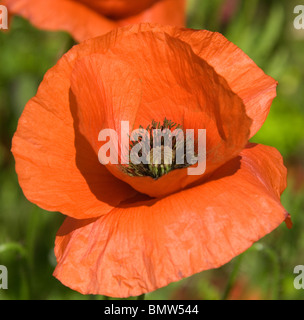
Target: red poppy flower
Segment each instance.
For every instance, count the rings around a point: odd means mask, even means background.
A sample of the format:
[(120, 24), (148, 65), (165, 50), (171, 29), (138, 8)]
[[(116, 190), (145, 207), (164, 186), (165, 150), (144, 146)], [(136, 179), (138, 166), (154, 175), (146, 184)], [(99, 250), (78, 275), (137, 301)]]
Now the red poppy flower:
[(142, 22), (149, 22), (179, 26), (184, 26), (186, 18), (186, 0), (2, 0), (12, 14), (20, 15), (29, 20), (38, 28), (54, 31), (61, 30), (69, 32), (78, 42), (104, 34), (115, 28)]
[[(84, 294), (100, 294), (118, 297), (134, 296), (154, 290), (203, 270), (219, 267), (247, 249), (255, 242), (280, 225), (289, 215), (280, 203), (280, 196), (286, 186), (286, 171), (280, 153), (272, 147), (247, 143), (264, 122), (276, 92), (276, 81), (264, 74), (247, 55), (220, 34), (159, 25), (141, 24), (117, 29), (106, 35), (86, 41), (72, 48), (45, 76), (36, 96), (28, 102), (19, 122), (12, 148), (20, 184), (27, 198), (48, 211), (59, 211), (68, 216), (57, 234), (55, 251), (58, 263), (54, 275), (64, 284)], [(173, 170), (157, 179), (145, 174), (131, 177), (120, 165), (101, 165), (98, 160), (99, 132), (106, 127), (119, 130), (121, 121), (129, 121), (131, 128), (148, 127), (153, 120), (161, 123), (165, 118), (187, 129), (207, 129), (206, 172), (201, 176), (188, 176), (186, 167)]]

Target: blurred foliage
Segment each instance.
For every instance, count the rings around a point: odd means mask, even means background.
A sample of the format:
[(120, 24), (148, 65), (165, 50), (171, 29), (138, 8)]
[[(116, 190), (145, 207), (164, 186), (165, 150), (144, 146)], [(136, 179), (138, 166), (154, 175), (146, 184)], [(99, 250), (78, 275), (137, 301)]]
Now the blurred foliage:
[[(282, 198), (283, 205), (291, 213), (294, 225), (291, 231), (283, 224), (269, 235), (262, 239), (246, 252), (221, 268), (203, 272), (147, 295), (148, 299), (304, 299), (304, 290), (296, 290), (293, 285), (294, 275), (293, 270), (296, 265), (304, 264), (304, 173), (304, 54), (304, 30), (294, 30), (293, 25), (294, 16), (293, 9), (298, 1), (273, 0), (189, 0), (188, 11), (188, 27), (220, 32), (246, 52), (265, 72), (279, 81), (278, 93), (266, 122), (253, 141), (276, 147), (284, 156), (288, 172), (288, 187)], [(0, 32), (0, 230), (0, 265), (7, 266), (9, 273), (9, 290), (0, 290), (0, 299), (91, 299), (61, 285), (52, 275), (56, 263), (53, 251), (55, 234), (64, 218), (61, 214), (45, 212), (26, 200), (18, 184), (12, 155), (10, 151), (12, 137), (25, 104), (36, 92), (45, 72), (70, 48), (73, 41), (66, 33), (41, 31), (34, 28), (26, 21), (16, 16), (11, 25), (10, 32)], [(104, 297), (93, 297), (99, 299)]]

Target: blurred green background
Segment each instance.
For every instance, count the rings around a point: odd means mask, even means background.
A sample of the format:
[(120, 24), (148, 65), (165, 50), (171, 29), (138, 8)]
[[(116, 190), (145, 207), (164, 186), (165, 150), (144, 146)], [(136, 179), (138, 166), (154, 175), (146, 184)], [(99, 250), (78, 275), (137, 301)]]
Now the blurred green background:
[[(296, 290), (293, 285), (294, 276), (293, 272), (295, 265), (304, 265), (304, 87), (304, 29), (296, 30), (293, 26), (293, 21), (296, 16), (293, 12), (294, 7), (300, 3), (296, 1), (272, 0), (188, 0), (188, 27), (220, 32), (246, 52), (265, 72), (279, 81), (278, 95), (273, 104), (268, 119), (253, 141), (276, 147), (283, 154), (288, 171), (288, 187), (282, 198), (283, 205), (291, 213), (294, 226), (289, 231), (284, 223), (276, 230), (261, 240), (246, 252), (219, 269), (203, 272), (147, 295), (146, 299), (304, 299), (304, 290)], [(9, 32), (0, 32), (0, 265), (5, 265), (8, 269), (8, 290), (0, 290), (0, 299), (104, 299), (104, 297), (84, 296), (65, 287), (51, 275), (56, 264), (53, 252), (55, 235), (64, 218), (61, 214), (45, 212), (26, 200), (18, 184), (14, 166), (14, 160), (10, 151), (12, 137), (25, 104), (36, 92), (45, 72), (70, 48), (73, 41), (68, 34), (61, 32), (47, 32), (35, 29), (25, 20), (19, 17), (14, 17)]]

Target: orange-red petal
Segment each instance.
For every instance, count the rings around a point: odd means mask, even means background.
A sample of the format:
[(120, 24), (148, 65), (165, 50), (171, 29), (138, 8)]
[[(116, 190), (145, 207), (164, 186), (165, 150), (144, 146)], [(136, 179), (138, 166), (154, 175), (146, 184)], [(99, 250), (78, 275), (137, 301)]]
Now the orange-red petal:
[(86, 39), (92, 38), (108, 32), (117, 27), (117, 23), (99, 14), (93, 10), (80, 3), (69, 0), (6, 0), (4, 2), (12, 14), (19, 15), (30, 20), (33, 25), (38, 28), (51, 31), (66, 31), (72, 35), (75, 39), (80, 42)]
[(136, 15), (143, 11), (147, 9), (156, 3), (163, 0), (73, 0), (76, 2), (80, 2), (93, 9), (103, 15), (114, 19), (118, 19)]
[(189, 30), (181, 35), (181, 40), (190, 44), (194, 52), (211, 65), (219, 75), (226, 79), (232, 91), (236, 93), (243, 101), (246, 107), (247, 114), (253, 121), (251, 127), (250, 138), (260, 129), (267, 117), (273, 100), (276, 96), (277, 81), (263, 72), (242, 50), (232, 43), (225, 40), (222, 34), (216, 33), (206, 32), (203, 39), (199, 33)]
[(36, 96), (28, 102), (19, 121), (17, 130), (13, 138), (12, 149), (16, 163), (16, 171), (22, 188), (26, 197), (32, 202), (49, 211), (57, 211), (75, 218), (89, 218), (104, 215), (125, 200), (133, 196), (137, 193), (125, 183), (115, 178), (105, 167), (100, 164), (91, 147), (78, 131), (70, 108), (70, 81), (69, 76), (72, 70), (67, 58), (63, 58), (56, 66), (47, 72)]
[[(11, 14), (19, 15), (30, 20), (33, 25), (44, 30), (57, 31), (66, 31), (72, 35), (78, 42), (102, 35), (117, 27), (140, 22), (155, 22), (180, 26), (184, 26), (185, 22), (185, 0), (132, 0), (132, 4), (130, 7), (129, 1), (103, 1), (99, 5), (99, 1), (90, 2), (85, 0), (81, 1), (65, 0), (4, 0), (4, 3), (8, 8)], [(108, 18), (107, 14), (114, 16), (116, 11), (120, 20)], [(105, 14), (100, 13), (104, 10)], [(135, 14), (130, 16), (133, 12)]]
[(186, 0), (163, 0), (157, 2), (152, 6), (138, 14), (125, 19), (122, 19), (117, 23), (121, 26), (145, 22), (148, 23), (157, 23), (167, 25), (177, 26), (182, 27), (186, 25)]
[(240, 155), (219, 169), (207, 183), (158, 200), (143, 201), (135, 205), (125, 205), (98, 219), (77, 221), (68, 217), (57, 234), (55, 251), (58, 263), (54, 275), (65, 285), (84, 294), (101, 294), (116, 297), (136, 296), (154, 290), (203, 270), (219, 267), (247, 249), (255, 242), (280, 225), (288, 215), (280, 202), (280, 195), (286, 187), (286, 171), (280, 154), (274, 148), (250, 144)]

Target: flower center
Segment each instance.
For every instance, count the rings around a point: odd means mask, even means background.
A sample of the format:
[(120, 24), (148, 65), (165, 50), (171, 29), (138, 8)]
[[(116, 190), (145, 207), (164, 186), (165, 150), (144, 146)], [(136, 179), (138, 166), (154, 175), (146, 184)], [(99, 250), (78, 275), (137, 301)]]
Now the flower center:
[(130, 161), (128, 165), (122, 166), (122, 171), (132, 177), (138, 177), (149, 176), (155, 179), (159, 178), (173, 170), (189, 167), (193, 164), (193, 157), (197, 157), (194, 151), (192, 157), (187, 156), (187, 141), (190, 141), (185, 135), (181, 125), (175, 123), (165, 118), (162, 124), (153, 120), (151, 124), (145, 129), (140, 125), (135, 138), (131, 136), (131, 140), (129, 154)]

